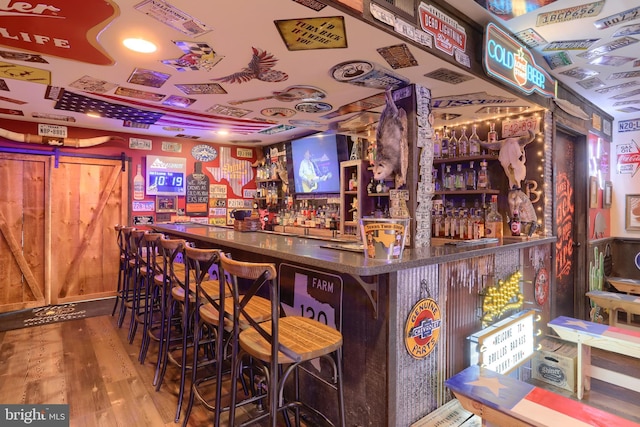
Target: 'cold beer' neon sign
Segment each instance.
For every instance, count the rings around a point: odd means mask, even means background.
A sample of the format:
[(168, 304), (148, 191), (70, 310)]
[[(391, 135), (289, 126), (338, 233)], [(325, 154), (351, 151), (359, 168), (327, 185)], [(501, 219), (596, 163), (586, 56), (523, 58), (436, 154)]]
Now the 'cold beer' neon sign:
[(529, 50), (492, 23), (489, 23), (486, 30), (483, 62), (487, 73), (501, 81), (511, 85), (528, 94), (536, 91), (545, 96), (550, 97), (555, 96), (556, 83), (546, 71), (538, 66)]

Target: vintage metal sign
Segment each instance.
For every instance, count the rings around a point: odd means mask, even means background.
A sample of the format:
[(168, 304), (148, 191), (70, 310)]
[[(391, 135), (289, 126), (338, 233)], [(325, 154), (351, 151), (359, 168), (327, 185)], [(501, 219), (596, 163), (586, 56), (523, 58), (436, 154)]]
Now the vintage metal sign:
[(567, 50), (585, 50), (595, 43), (601, 39), (583, 39), (581, 40), (558, 41), (552, 42), (545, 46), (542, 50), (545, 51), (553, 51), (560, 50), (558, 51)]
[(276, 20), (274, 22), (283, 40), (290, 51), (320, 49), (347, 48), (347, 41), (344, 17), (340, 16), (335, 17), (305, 18), (282, 20)]
[[(631, 143), (621, 144), (617, 145), (616, 149), (617, 161), (617, 170), (618, 174), (630, 174), (634, 176), (640, 167), (640, 148), (636, 142), (633, 139)], [(634, 125), (640, 127), (637, 123)]]
[(417, 359), (422, 359), (429, 355), (434, 349), (438, 341), (442, 324), (440, 309), (436, 301), (430, 298), (426, 298), (420, 300), (413, 306), (405, 323), (405, 330), (404, 338), (405, 346), (410, 355)]
[(115, 61), (96, 43), (95, 35), (100, 33), (119, 13), (118, 6), (108, 0), (52, 0), (44, 4), (36, 4), (32, 6), (28, 3), (3, 1), (0, 10), (2, 18), (2, 28), (0, 28), (0, 45), (62, 58), (100, 65), (112, 65)]
[(556, 82), (545, 70), (537, 65), (531, 53), (525, 46), (492, 23), (489, 23), (486, 28), (483, 61), (487, 74), (528, 94), (536, 92), (548, 97), (555, 97), (556, 87)]
[(420, 21), (422, 29), (434, 37), (436, 48), (452, 56), (454, 55), (454, 50), (466, 51), (466, 42), (467, 38), (465, 30), (456, 20), (432, 6), (420, 2), (419, 9)]
[(636, 118), (636, 119), (625, 120), (621, 121), (618, 122), (618, 131), (619, 133), (628, 132), (634, 132), (640, 130), (640, 118)]

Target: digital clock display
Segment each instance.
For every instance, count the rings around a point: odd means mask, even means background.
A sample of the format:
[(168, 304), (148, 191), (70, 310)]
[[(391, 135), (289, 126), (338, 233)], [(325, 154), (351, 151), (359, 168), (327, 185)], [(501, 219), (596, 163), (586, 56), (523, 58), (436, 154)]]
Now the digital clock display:
[(148, 172), (147, 180), (148, 184), (147, 189), (147, 194), (152, 195), (184, 195), (186, 190), (184, 173), (180, 172), (158, 171), (152, 170)]

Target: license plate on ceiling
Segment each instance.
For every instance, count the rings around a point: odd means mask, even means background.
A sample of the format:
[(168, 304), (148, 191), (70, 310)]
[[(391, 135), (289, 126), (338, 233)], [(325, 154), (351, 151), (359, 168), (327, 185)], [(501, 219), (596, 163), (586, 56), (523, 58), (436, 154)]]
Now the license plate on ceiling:
[(67, 138), (67, 127), (65, 126), (56, 125), (42, 124), (38, 124), (38, 135), (41, 136), (53, 137), (62, 138)]

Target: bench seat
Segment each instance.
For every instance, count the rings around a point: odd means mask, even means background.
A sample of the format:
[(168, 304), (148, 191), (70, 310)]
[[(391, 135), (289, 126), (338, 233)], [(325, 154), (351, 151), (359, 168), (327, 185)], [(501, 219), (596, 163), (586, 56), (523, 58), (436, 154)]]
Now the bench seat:
[(452, 391), (465, 409), (482, 417), (484, 425), (519, 427), (523, 426), (574, 427), (599, 426), (605, 427), (616, 426), (624, 427), (640, 425), (634, 422), (609, 413), (556, 393), (474, 365), (469, 367), (445, 381), (445, 385)]
[(618, 311), (623, 311), (627, 313), (627, 319), (629, 320), (632, 315), (640, 315), (640, 296), (613, 292), (599, 291), (591, 291), (586, 294), (592, 302), (599, 306), (610, 310), (609, 321), (609, 325), (624, 327), (640, 331), (640, 327), (632, 325), (629, 323), (625, 324), (618, 321)]

